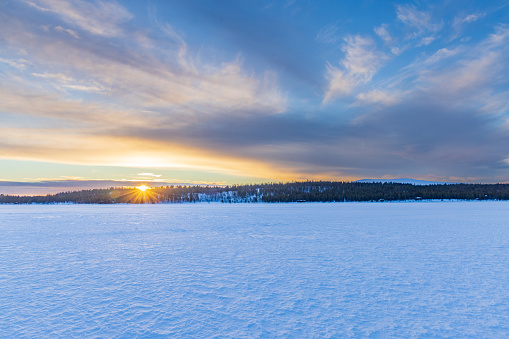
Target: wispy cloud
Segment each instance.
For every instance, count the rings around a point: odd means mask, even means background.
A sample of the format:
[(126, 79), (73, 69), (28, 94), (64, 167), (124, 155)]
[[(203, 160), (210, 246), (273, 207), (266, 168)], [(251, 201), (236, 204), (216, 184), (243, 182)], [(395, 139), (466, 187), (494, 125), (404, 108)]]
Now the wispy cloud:
[(72, 78), (61, 73), (53, 74), (45, 72), (47, 73), (32, 73), (31, 75), (35, 77), (49, 80), (48, 84), (52, 85), (61, 90), (66, 90), (66, 89), (93, 93), (98, 92), (104, 92), (109, 90), (104, 86), (92, 80), (86, 80), (78, 81)]
[[(488, 14), (482, 10), (478, 12), (470, 13), (466, 14), (464, 13), (456, 15), (453, 20), (452, 25), (452, 35), (450, 39), (451, 41), (461, 36), (466, 27), (471, 24), (484, 18)], [(461, 40), (470, 39), (470, 37), (463, 37)]]
[(377, 35), (386, 43), (390, 43), (394, 40), (393, 39), (387, 29), (389, 25), (385, 24), (380, 25), (382, 26), (376, 27), (375, 27), (374, 31), (376, 35)]
[(414, 29), (414, 33), (410, 36), (415, 36), (429, 32), (437, 32), (442, 28), (442, 24), (433, 22), (432, 18), (430, 13), (428, 12), (418, 10), (415, 6), (411, 5), (397, 5), (396, 8), (397, 18), (403, 23), (410, 28)]
[(500, 55), (494, 52), (486, 53), (477, 58), (462, 62), (454, 68), (447, 71), (441, 70), (438, 72), (430, 72), (423, 75), (421, 79), (422, 82), (428, 84), (429, 88), (439, 89), (440, 93), (445, 93), (452, 94), (460, 92), (475, 92), (480, 88), (485, 87), (501, 69), (498, 67)]
[(370, 81), (381, 66), (386, 58), (384, 54), (377, 50), (375, 43), (371, 38), (358, 35), (346, 37), (342, 50), (346, 55), (340, 62), (342, 69), (329, 64), (327, 68), (327, 76), (329, 79), (329, 85), (324, 97), (324, 102), (330, 101), (337, 97), (350, 94), (355, 88)]
[[(241, 58), (217, 64), (207, 64), (189, 54), (187, 44), (169, 24), (156, 25), (171, 43), (177, 43), (177, 51), (167, 50), (156, 41), (142, 45), (143, 57), (139, 53), (140, 45), (135, 49), (125, 46), (120, 49), (106, 41), (95, 41), (92, 46), (85, 41), (78, 43), (51, 35), (51, 32), (39, 32), (37, 28), (18, 21), (16, 26), (19, 30), (15, 35), (11, 34), (15, 25), (5, 26), (0, 34), (11, 47), (24, 48), (31, 55), (39, 70), (49, 69), (54, 71), (32, 72), (32, 76), (49, 81), (53, 81), (56, 87), (79, 91), (98, 92), (108, 91), (108, 97), (98, 98), (98, 106), (105, 100), (110, 102), (117, 100), (128, 101), (132, 106), (156, 111), (163, 115), (174, 115), (181, 122), (187, 118), (190, 123), (198, 116), (206, 117), (215, 114), (246, 114), (251, 111), (260, 114), (273, 114), (283, 112), (286, 107), (285, 97), (278, 87), (276, 73), (268, 71), (258, 76), (244, 69)], [(116, 4), (98, 3), (91, 4), (78, 2), (71, 6), (83, 6), (87, 9), (80, 8), (78, 21), (90, 16), (97, 11), (104, 9), (112, 11), (121, 5)], [(56, 11), (56, 1), (47, 0), (37, 4)], [(66, 21), (74, 16), (59, 8)], [(120, 27), (115, 26), (118, 34), (122, 32)], [(145, 42), (152, 39), (145, 35)], [(83, 23), (81, 29), (89, 29)], [(121, 14), (127, 10), (120, 10)]]
[(22, 59), (18, 59), (16, 60), (0, 58), (0, 63), (3, 63), (8, 65), (14, 68), (21, 70), (25, 70), (27, 66), (27, 61)]
[[(119, 25), (124, 22), (130, 20), (133, 16), (125, 8), (116, 2), (94, 1), (93, 2), (81, 0), (68, 1), (64, 0), (25, 0), (26, 3), (39, 10), (47, 12), (51, 12), (57, 15), (68, 24), (78, 27), (90, 33), (102, 36), (109, 37), (117, 36), (123, 32)], [(71, 31), (65, 30), (70, 34), (74, 36)]]
[(443, 29), (443, 22), (434, 20), (430, 11), (419, 10), (413, 5), (404, 4), (406, 5), (396, 5), (396, 12), (397, 18), (404, 26), (405, 37), (404, 38), (405, 43), (404, 47), (399, 47), (399, 50), (403, 49), (407, 49), (410, 47), (418, 47), (427, 46), (437, 39), (437, 34)]
[(79, 39), (79, 37), (77, 33), (73, 30), (72, 29), (64, 28), (61, 26), (56, 26), (54, 29), (59, 32), (64, 32), (77, 39)]
[(474, 22), (486, 16), (486, 12), (476, 12), (478, 13), (474, 13), (465, 15), (459, 15), (454, 18), (453, 27), (457, 27), (463, 24), (466, 24)]
[(329, 44), (333, 44), (339, 41), (340, 40), (340, 36), (339, 27), (335, 24), (329, 24), (321, 29), (318, 33), (316, 37), (316, 40), (323, 43)]
[(431, 44), (433, 41), (437, 39), (437, 37), (431, 36), (427, 37), (425, 37), (421, 39), (421, 40), (417, 45), (417, 47), (423, 46), (427, 46)]
[(379, 90), (372, 90), (372, 91), (361, 93), (357, 96), (357, 99), (362, 102), (370, 104), (377, 104), (377, 103), (385, 105), (392, 105), (398, 103), (397, 94)]
[(144, 177), (154, 177), (158, 178), (162, 176), (163, 175), (151, 173), (139, 173), (136, 175)]
[(432, 55), (424, 60), (423, 64), (434, 64), (440, 61), (449, 57), (451, 57), (458, 54), (463, 49), (460, 47), (456, 47), (458, 48), (450, 49), (446, 48), (442, 48), (437, 51)]

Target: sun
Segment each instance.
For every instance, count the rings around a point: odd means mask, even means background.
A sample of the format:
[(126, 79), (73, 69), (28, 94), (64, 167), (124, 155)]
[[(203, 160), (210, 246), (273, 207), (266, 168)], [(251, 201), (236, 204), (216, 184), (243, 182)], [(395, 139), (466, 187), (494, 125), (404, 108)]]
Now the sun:
[(144, 192), (149, 189), (151, 188), (145, 185), (140, 185), (142, 186), (137, 186), (136, 188), (141, 191)]
[(161, 198), (156, 187), (151, 187), (144, 184), (139, 186), (131, 186), (127, 187), (116, 199), (120, 201), (138, 204), (151, 203), (157, 203), (161, 201)]

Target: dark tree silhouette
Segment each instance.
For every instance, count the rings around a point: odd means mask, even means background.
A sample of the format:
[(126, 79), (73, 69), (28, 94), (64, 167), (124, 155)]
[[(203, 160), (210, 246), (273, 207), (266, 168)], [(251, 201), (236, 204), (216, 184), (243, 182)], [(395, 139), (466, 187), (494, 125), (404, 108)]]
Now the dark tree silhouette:
[(252, 184), (227, 186), (177, 186), (155, 187), (144, 192), (132, 187), (87, 190), (67, 192), (43, 196), (28, 196), (0, 195), (0, 203), (6, 204), (57, 203), (90, 203), (99, 204), (130, 203), (134, 204), (147, 203), (168, 203), (213, 202), (233, 203), (250, 202), (336, 202), (359, 201), (389, 201), (443, 199), (476, 200), (509, 200), (509, 184), (452, 184), (419, 186), (410, 184), (392, 183), (368, 183), (346, 182), (316, 181), (304, 181), (306, 182)]

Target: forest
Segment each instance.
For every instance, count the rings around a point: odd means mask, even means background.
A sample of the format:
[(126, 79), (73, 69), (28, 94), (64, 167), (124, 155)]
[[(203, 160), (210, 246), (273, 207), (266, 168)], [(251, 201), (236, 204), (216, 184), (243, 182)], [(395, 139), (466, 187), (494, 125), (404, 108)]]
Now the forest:
[(419, 185), (395, 183), (369, 183), (347, 182), (317, 181), (306, 181), (303, 182), (254, 184), (225, 186), (173, 186), (153, 187), (143, 191), (135, 187), (112, 187), (108, 189), (96, 189), (64, 192), (42, 196), (28, 196), (6, 195), (0, 194), (0, 204), (41, 204), (64, 203), (89, 204), (104, 204), (127, 203), (135, 204), (152, 203), (191, 203), (202, 202), (247, 203), (324, 202), (355, 202), (368, 201), (377, 202), (419, 200), (509, 200), (509, 184), (459, 184)]

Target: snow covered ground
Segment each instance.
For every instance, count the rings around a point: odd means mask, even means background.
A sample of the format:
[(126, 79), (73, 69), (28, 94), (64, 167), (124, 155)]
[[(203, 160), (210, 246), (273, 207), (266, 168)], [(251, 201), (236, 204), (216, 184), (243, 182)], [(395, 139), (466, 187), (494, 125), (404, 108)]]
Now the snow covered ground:
[(180, 337), (184, 338), (241, 337), (324, 337), (471, 337), (504, 338), (509, 336), (509, 202), (404, 202), (398, 203), (274, 204), (109, 205), (50, 205), (0, 206), (0, 337), (18, 338), (93, 337), (110, 338)]

